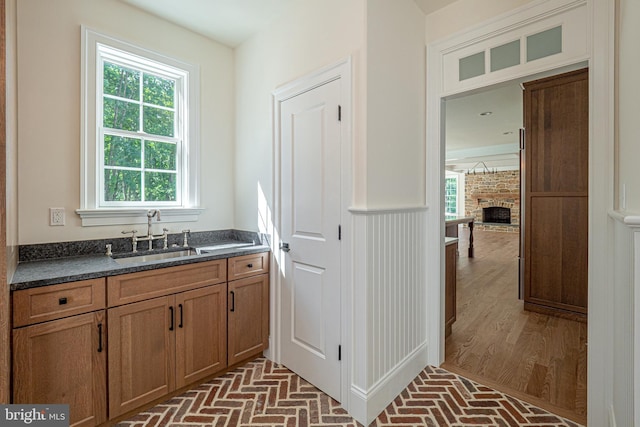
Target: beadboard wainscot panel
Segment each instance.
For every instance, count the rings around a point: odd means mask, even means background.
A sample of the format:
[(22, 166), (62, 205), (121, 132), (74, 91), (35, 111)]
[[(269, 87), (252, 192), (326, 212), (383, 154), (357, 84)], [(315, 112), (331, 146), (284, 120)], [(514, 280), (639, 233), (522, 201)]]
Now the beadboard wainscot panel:
[(426, 294), (426, 206), (388, 210), (350, 210), (353, 215), (354, 248), (352, 317), (353, 331), (353, 349), (350, 411), (358, 419), (367, 419), (367, 426), (412, 380), (427, 365)]
[(610, 410), (610, 423), (614, 426), (640, 425), (640, 391), (640, 328), (640, 273), (640, 215), (630, 215), (625, 212), (611, 212), (610, 216), (614, 219), (614, 245), (613, 258), (614, 280), (613, 286), (614, 302), (614, 308), (612, 312), (614, 319), (614, 327), (612, 332), (613, 364), (613, 400)]

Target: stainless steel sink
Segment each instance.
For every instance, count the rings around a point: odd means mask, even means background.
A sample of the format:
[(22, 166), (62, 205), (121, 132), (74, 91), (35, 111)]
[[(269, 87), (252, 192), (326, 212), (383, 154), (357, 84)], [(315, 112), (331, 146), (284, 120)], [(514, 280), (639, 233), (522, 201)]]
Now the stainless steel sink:
[(195, 249), (198, 254), (203, 254), (219, 250), (226, 249), (246, 247), (254, 246), (254, 243), (244, 242), (239, 242), (237, 243), (224, 243), (217, 245), (213, 245), (205, 247), (199, 247)]
[(169, 252), (150, 254), (133, 256), (120, 258), (114, 258), (114, 261), (119, 264), (128, 264), (139, 263), (177, 258), (199, 254), (200, 253), (193, 249), (187, 249), (185, 250), (175, 251)]

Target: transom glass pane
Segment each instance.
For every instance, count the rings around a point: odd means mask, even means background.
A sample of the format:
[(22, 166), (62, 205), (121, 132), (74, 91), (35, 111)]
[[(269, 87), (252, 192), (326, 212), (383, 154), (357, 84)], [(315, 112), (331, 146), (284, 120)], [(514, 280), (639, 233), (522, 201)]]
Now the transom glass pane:
[(515, 40), (515, 41), (490, 49), (491, 61), (490, 67), (492, 72), (496, 71), (520, 64), (520, 40)]
[(479, 53), (462, 58), (459, 61), (459, 79), (460, 81), (482, 75), (485, 73), (485, 52), (479, 52)]
[(542, 58), (562, 52), (562, 25), (533, 35), (527, 37), (527, 62)]

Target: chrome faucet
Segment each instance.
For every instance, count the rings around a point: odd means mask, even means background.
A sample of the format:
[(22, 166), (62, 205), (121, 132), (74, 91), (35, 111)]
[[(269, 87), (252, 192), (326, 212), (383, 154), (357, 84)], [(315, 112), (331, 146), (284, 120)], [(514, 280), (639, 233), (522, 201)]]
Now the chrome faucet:
[(150, 210), (147, 212), (148, 224), (148, 230), (147, 235), (148, 237), (152, 236), (152, 219), (155, 215), (157, 218), (157, 222), (161, 221), (161, 218), (160, 211), (156, 209), (157, 210)]
[(127, 231), (122, 231), (123, 234), (132, 234), (132, 244), (133, 252), (137, 252), (137, 243), (140, 241), (148, 241), (148, 250), (153, 250), (153, 240), (159, 239), (163, 239), (163, 249), (168, 249), (168, 229), (163, 227), (163, 233), (160, 235), (153, 235), (152, 230), (152, 218), (156, 217), (159, 222), (161, 219), (160, 211), (157, 209), (154, 210), (150, 210), (147, 212), (148, 224), (148, 228), (147, 235), (139, 237), (135, 236), (137, 230)]

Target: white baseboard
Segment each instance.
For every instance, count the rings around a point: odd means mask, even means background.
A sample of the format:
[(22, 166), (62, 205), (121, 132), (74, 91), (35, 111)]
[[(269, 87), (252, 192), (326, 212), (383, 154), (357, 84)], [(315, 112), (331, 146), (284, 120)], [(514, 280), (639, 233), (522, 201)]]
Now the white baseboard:
[(367, 426), (401, 393), (426, 366), (428, 358), (427, 352), (428, 348), (426, 343), (423, 343), (400, 363), (366, 391), (356, 386), (352, 386), (350, 390), (349, 413), (360, 423)]

